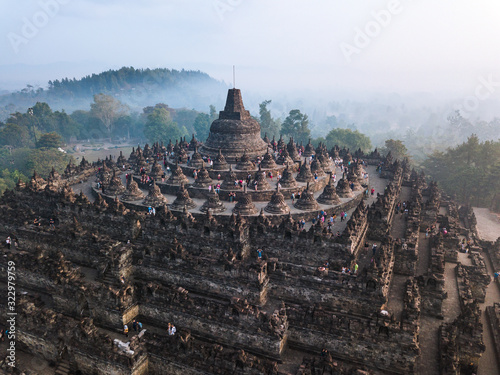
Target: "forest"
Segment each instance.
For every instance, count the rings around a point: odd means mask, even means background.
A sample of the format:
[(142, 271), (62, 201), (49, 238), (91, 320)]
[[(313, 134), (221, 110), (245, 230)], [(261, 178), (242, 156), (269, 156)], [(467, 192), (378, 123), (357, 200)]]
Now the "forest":
[(162, 68), (152, 69), (136, 69), (132, 67), (123, 67), (118, 70), (110, 70), (96, 74), (88, 75), (80, 79), (72, 78), (57, 79), (48, 81), (47, 87), (35, 87), (29, 84), (22, 90), (6, 94), (0, 96), (0, 120), (5, 120), (11, 113), (22, 110), (33, 105), (37, 102), (46, 102), (52, 108), (69, 112), (88, 107), (96, 94), (105, 94), (113, 97), (136, 111), (152, 103), (167, 102), (174, 107), (201, 108), (208, 107), (212, 102), (214, 92), (223, 92), (229, 87), (225, 84), (212, 78), (207, 74), (200, 71), (166, 69)]

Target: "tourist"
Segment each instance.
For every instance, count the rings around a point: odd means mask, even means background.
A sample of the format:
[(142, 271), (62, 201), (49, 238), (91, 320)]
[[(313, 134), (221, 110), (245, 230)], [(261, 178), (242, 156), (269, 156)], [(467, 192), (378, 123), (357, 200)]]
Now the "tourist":
[(175, 335), (176, 331), (176, 327), (173, 324), (169, 323), (168, 324), (168, 335), (172, 336)]
[(357, 274), (358, 268), (359, 267), (357, 263), (355, 263), (354, 268), (354, 274)]
[(139, 332), (140, 331), (142, 330), (143, 324), (141, 322), (137, 322), (137, 326)]
[(294, 203), (295, 198), (295, 194), (292, 192), (291, 196), (292, 204)]
[(11, 238), (9, 235), (6, 239), (6, 241), (5, 241), (7, 249), (10, 249), (11, 247)]
[(498, 284), (499, 273), (497, 270), (494, 274), (494, 282), (497, 282)]
[(374, 196), (375, 190), (376, 189), (372, 187), (371, 190), (371, 195)]
[(135, 319), (134, 318), (132, 325), (132, 327), (135, 333), (137, 330), (137, 323)]
[(123, 328), (123, 332), (126, 337), (128, 337), (128, 332), (129, 330), (127, 325), (125, 324)]
[(257, 252), (258, 259), (262, 259), (262, 249), (258, 249)]
[(343, 210), (340, 214), (341, 222), (345, 221), (344, 220), (344, 212)]

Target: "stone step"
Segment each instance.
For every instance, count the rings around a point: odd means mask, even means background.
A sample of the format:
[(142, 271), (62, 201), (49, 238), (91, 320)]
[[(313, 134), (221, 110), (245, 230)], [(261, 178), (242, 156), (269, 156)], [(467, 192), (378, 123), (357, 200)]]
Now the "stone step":
[(55, 371), (55, 375), (68, 375), (70, 371), (70, 365), (68, 361), (64, 360), (60, 362), (59, 362)]

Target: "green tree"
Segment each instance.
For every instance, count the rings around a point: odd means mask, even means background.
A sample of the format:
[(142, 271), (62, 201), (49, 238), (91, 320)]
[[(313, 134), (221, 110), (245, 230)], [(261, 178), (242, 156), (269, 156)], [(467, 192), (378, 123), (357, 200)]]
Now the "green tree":
[(31, 175), (35, 169), (39, 174), (45, 178), (47, 177), (53, 167), (60, 173), (62, 173), (66, 166), (70, 161), (74, 161), (72, 157), (65, 153), (61, 152), (56, 149), (51, 148), (49, 149), (45, 148), (43, 149), (34, 149), (30, 151), (29, 155), (24, 168), (26, 175)]
[(144, 129), (144, 134), (147, 139), (152, 143), (159, 141), (162, 141), (167, 144), (169, 139), (179, 139), (183, 136), (188, 134), (183, 134), (176, 124), (171, 120), (170, 113), (164, 108), (155, 108), (152, 113), (147, 116), (147, 120)]
[(75, 122), (64, 110), (60, 112), (58, 111), (53, 112), (53, 116), (57, 133), (65, 140), (69, 142), (72, 137), (78, 137), (80, 133), (81, 127), (77, 122)]
[(460, 202), (489, 207), (496, 193), (500, 188), (500, 180), (497, 175), (500, 170), (500, 142), (493, 142), (489, 141), (480, 143), (477, 136), (472, 134), (467, 141), (453, 148), (449, 148), (444, 152), (437, 151), (432, 154), (424, 161), (423, 165), (427, 174), (434, 179), (438, 181), (443, 189), (450, 195), (456, 195)]
[(382, 151), (387, 154), (387, 153), (391, 152), (392, 156), (397, 159), (402, 160), (406, 157), (409, 157), (407, 148), (406, 147), (403, 142), (404, 141), (398, 140), (390, 139), (385, 141), (385, 150)]
[(191, 134), (195, 131), (193, 125), (196, 118), (199, 113), (199, 112), (195, 110), (183, 109), (179, 109), (174, 112), (176, 113), (172, 115), (172, 120), (177, 123), (179, 127), (185, 126), (188, 132)]
[(30, 145), (30, 137), (28, 128), (24, 126), (16, 124), (8, 123), (4, 127), (0, 129), (0, 145), (9, 145), (16, 148), (21, 147), (26, 147)]
[(370, 138), (356, 130), (354, 131), (350, 129), (337, 128), (331, 130), (326, 136), (326, 146), (330, 148), (336, 145), (340, 147), (345, 147), (353, 152), (356, 150), (360, 149), (365, 152), (369, 151), (372, 147)]
[(119, 101), (111, 96), (100, 93), (102, 94), (94, 95), (94, 103), (91, 103), (91, 115), (100, 121), (106, 130), (108, 135), (110, 137), (114, 126), (117, 119), (128, 114), (129, 110), (128, 106), (124, 105)]
[(23, 175), (17, 170), (11, 172), (8, 168), (4, 168), (6, 169), (0, 170), (0, 197), (6, 189), (13, 189), (17, 183), (18, 179), (22, 179), (23, 181), (27, 181), (27, 178)]
[(289, 137), (293, 137), (295, 142), (299, 142), (307, 143), (310, 136), (310, 130), (308, 126), (309, 122), (308, 118), (306, 114), (302, 114), (299, 109), (294, 109), (289, 112), (289, 114), (283, 123), (281, 129), (281, 133), (285, 136)]
[(41, 135), (37, 143), (36, 147), (39, 148), (57, 148), (61, 146), (62, 144), (62, 139), (60, 135), (54, 132), (50, 132), (52, 133), (46, 133)]
[(259, 120), (261, 128), (261, 135), (263, 138), (266, 132), (269, 138), (275, 137), (279, 137), (281, 128), (281, 124), (277, 121), (272, 118), (270, 110), (266, 107), (271, 103), (271, 100), (266, 100), (259, 104), (259, 112), (260, 118)]
[(210, 129), (211, 123), (209, 115), (205, 113), (199, 113), (196, 117), (194, 122), (193, 125), (194, 131), (196, 132), (196, 136), (199, 140), (204, 142), (208, 137)]
[(38, 129), (42, 132), (51, 132), (56, 130), (56, 125), (52, 110), (48, 104), (44, 102), (37, 102), (32, 108), (30, 112), (34, 118), (37, 124)]
[(217, 113), (216, 108), (214, 105), (210, 105), (209, 108), (209, 116), (210, 124), (219, 117)]

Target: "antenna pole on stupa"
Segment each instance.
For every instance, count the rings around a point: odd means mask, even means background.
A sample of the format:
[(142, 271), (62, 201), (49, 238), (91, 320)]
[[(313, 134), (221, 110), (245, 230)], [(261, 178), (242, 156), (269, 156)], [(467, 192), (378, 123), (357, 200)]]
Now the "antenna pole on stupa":
[(233, 90), (235, 87), (235, 67), (233, 64)]

